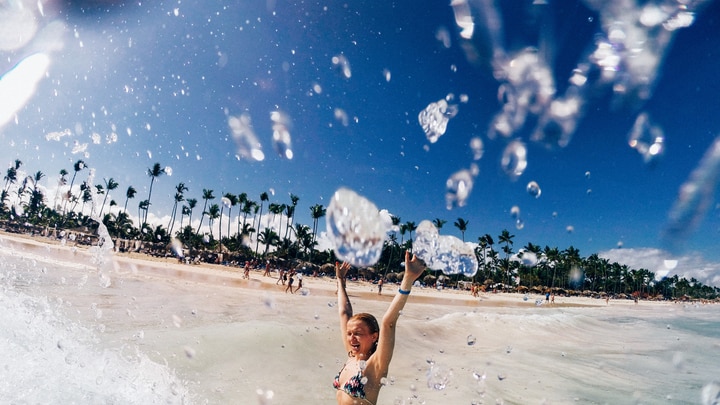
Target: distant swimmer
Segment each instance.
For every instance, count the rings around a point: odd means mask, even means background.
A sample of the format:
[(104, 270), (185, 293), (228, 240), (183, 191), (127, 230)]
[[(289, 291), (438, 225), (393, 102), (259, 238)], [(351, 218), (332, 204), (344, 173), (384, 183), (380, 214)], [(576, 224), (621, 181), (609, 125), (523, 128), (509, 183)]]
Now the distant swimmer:
[(338, 304), (342, 339), (348, 354), (348, 358), (332, 383), (337, 390), (336, 395), (338, 405), (376, 405), (382, 383), (381, 380), (387, 376), (390, 362), (394, 351), (397, 320), (408, 299), (413, 283), (425, 270), (425, 264), (414, 255), (411, 260), (409, 251), (406, 251), (404, 276), (397, 293), (383, 316), (381, 326), (373, 315), (366, 313), (354, 314), (346, 290), (346, 276), (350, 267), (349, 263), (335, 264), (338, 283)]

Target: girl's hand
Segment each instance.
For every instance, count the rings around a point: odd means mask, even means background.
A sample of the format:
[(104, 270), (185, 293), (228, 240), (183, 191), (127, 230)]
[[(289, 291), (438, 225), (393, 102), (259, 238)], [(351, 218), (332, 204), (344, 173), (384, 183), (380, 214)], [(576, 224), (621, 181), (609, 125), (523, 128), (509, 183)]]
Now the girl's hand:
[(345, 278), (350, 267), (349, 263), (345, 262), (343, 262), (341, 266), (338, 261), (335, 264), (336, 276), (338, 280), (343, 279)]
[(424, 262), (415, 255), (409, 256), (411, 255), (410, 251), (405, 251), (405, 273), (413, 282), (425, 271), (426, 267)]

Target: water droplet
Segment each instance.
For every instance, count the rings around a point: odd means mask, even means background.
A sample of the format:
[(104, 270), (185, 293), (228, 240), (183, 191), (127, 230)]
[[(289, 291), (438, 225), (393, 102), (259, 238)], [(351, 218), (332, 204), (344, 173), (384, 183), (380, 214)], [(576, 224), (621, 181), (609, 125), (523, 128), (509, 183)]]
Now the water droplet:
[(457, 105), (451, 105), (444, 99), (438, 100), (440, 101), (430, 103), (426, 108), (419, 113), (418, 120), (425, 133), (427, 138), (430, 143), (435, 143), (445, 133), (449, 119), (453, 118), (457, 114), (458, 110)]
[(664, 153), (664, 134), (662, 129), (658, 126), (651, 123), (648, 113), (642, 113), (638, 115), (628, 137), (628, 144), (642, 156), (645, 163), (649, 163), (654, 161)]
[(274, 392), (271, 390), (267, 390), (257, 389), (256, 393), (257, 393), (259, 405), (271, 405), (274, 397)]
[(464, 169), (455, 173), (448, 178), (446, 182), (446, 192), (445, 196), (446, 202), (446, 208), (449, 210), (457, 207), (461, 207), (465, 206), (474, 184), (472, 172), (470, 170)]
[(428, 387), (434, 390), (441, 390), (445, 389), (448, 383), (453, 375), (452, 369), (447, 368), (434, 364), (429, 368), (427, 375), (427, 383)]
[(701, 405), (715, 405), (720, 404), (720, 382), (714, 381), (707, 384), (702, 388), (701, 397)]
[(468, 277), (472, 277), (477, 272), (478, 262), (472, 244), (463, 242), (457, 237), (446, 235), (440, 235), (433, 223), (427, 220), (423, 220), (418, 226), (416, 230), (416, 238), (413, 245), (413, 249), (415, 254), (424, 261), (429, 268), (442, 271), (446, 274), (462, 274)]
[(272, 127), (273, 133), (272, 137), (273, 147), (280, 157), (290, 160), (293, 158), (293, 154), (291, 136), (289, 131), (291, 124), (290, 116), (280, 111), (275, 111), (271, 113)]
[(386, 82), (390, 82), (391, 78), (391, 74), (390, 70), (386, 69), (384, 69), (383, 72), (383, 77), (385, 78)]
[(473, 137), (470, 142), (470, 147), (473, 153), (473, 159), (476, 160), (480, 160), (482, 157), (484, 153), (484, 145), (482, 139), (479, 137)]
[(340, 259), (348, 262), (356, 266), (369, 266), (375, 264), (380, 257), (387, 232), (391, 227), (391, 220), (389, 215), (382, 214), (373, 203), (349, 189), (340, 188), (333, 196), (327, 210), (326, 222), (328, 235), (333, 243), (336, 256)]
[(527, 150), (525, 144), (519, 141), (512, 141), (506, 146), (501, 159), (501, 166), (503, 171), (513, 180), (522, 175), (527, 166)]
[(343, 54), (333, 56), (331, 60), (334, 67), (340, 70), (341, 74), (347, 79), (350, 79), (352, 75), (351, 69), (349, 60)]
[(534, 181), (530, 181), (527, 185), (526, 188), (527, 192), (531, 196), (535, 198), (539, 198), (540, 197), (542, 192), (538, 183)]
[(237, 150), (237, 155), (239, 158), (248, 159), (256, 161), (260, 161), (264, 160), (264, 153), (262, 152), (261, 145), (253, 129), (249, 114), (245, 113), (238, 117), (232, 116), (228, 116), (228, 125), (230, 128)]

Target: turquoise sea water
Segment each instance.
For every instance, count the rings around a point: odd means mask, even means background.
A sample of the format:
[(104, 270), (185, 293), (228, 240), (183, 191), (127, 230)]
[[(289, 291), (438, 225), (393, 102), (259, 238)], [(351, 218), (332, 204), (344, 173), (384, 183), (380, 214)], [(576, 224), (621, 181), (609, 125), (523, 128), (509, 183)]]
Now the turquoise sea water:
[[(254, 403), (265, 405), (296, 403), (332, 404), (336, 400), (329, 384), (342, 361), (333, 298), (310, 292), (307, 296), (271, 295), (255, 290), (166, 277), (149, 277), (146, 269), (127, 271), (71, 250), (63, 254), (41, 248), (20, 254), (3, 244), (0, 259), (0, 339), (0, 355), (6, 361), (0, 381), (0, 402), (9, 403), (195, 404)], [(389, 377), (390, 384), (382, 390), (379, 404), (658, 404), (716, 404), (720, 371), (720, 309), (719, 305), (610, 302), (610, 306), (545, 308), (530, 302), (526, 307), (465, 306), (414, 304), (407, 307), (401, 320), (398, 346)], [(386, 302), (360, 301), (369, 311), (380, 313)]]

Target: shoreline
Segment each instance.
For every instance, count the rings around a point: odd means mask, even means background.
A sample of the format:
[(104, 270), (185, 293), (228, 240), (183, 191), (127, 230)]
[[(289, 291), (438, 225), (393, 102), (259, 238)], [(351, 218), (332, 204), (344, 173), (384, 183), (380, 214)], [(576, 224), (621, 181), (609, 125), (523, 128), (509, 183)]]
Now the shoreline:
[[(277, 273), (263, 278), (263, 269), (251, 271), (250, 280), (244, 280), (241, 268), (220, 265), (180, 264), (176, 260), (103, 252), (98, 248), (44, 243), (43, 239), (0, 234), (1, 255), (20, 272), (18, 280), (37, 285), (38, 300), (27, 299), (30, 310), (21, 305), (8, 307), (10, 330), (23, 331), (27, 322), (46, 319), (36, 311), (61, 315), (33, 330), (31, 349), (41, 346), (48, 350), (19, 351), (16, 357), (28, 366), (18, 376), (37, 375), (39, 368), (53, 370), (45, 385), (61, 398), (75, 398), (76, 391), (57, 394), (59, 388), (84, 380), (94, 390), (99, 380), (102, 391), (124, 390), (123, 380), (112, 378), (116, 374), (142, 375), (131, 383), (133, 399), (138, 387), (165, 388), (171, 380), (172, 396), (186, 403), (249, 403), (262, 392), (275, 394), (277, 403), (335, 403), (335, 392), (330, 383), (345, 360), (338, 322), (334, 278), (305, 276), (302, 282), (307, 290), (292, 295), (284, 293), (285, 287), (276, 285)], [(484, 293), (479, 299), (464, 291), (415, 288), (398, 329), (401, 337), (387, 378), (392, 382), (382, 390), (380, 403), (398, 403), (404, 398), (421, 398), (427, 403), (466, 403), (473, 398), (500, 399), (507, 404), (525, 404), (542, 399), (556, 404), (618, 402), (638, 394), (654, 404), (671, 394), (680, 398), (692, 398), (697, 388), (711, 381), (708, 376), (717, 374), (717, 360), (704, 352), (718, 347), (712, 335), (692, 332), (720, 316), (715, 309), (661, 302), (606, 301), (585, 297), (556, 297), (556, 304), (535, 305), (536, 294), (525, 301), (520, 293)], [(348, 290), (354, 309), (381, 316), (398, 289), (396, 284), (386, 284), (381, 297), (372, 283), (349, 281)], [(44, 399), (48, 395), (33, 385), (30, 389)], [(67, 335), (76, 325), (82, 325), (76, 334)], [(92, 342), (71, 347), (67, 342)], [(77, 368), (78, 358), (87, 366)], [(48, 368), (48, 355), (55, 356)], [(588, 385), (582, 376), (593, 379)]]
[[(250, 289), (280, 293), (284, 293), (285, 285), (277, 285), (277, 272), (273, 271), (273, 277), (261, 276), (265, 269), (251, 269), (250, 280), (243, 279), (242, 268), (208, 263), (187, 264), (178, 262), (176, 258), (164, 258), (151, 256), (135, 252), (119, 252), (113, 251), (111, 255), (113, 270), (122, 273), (129, 272), (133, 274), (157, 278), (167, 278), (235, 288)], [(473, 297), (469, 291), (446, 289), (441, 290), (427, 287), (415, 287), (413, 291), (413, 302), (427, 304), (441, 304), (466, 307), (508, 307), (553, 308), (623, 306), (637, 306), (633, 300), (611, 299), (608, 304), (601, 299), (586, 297), (556, 296), (554, 304), (546, 302), (543, 295), (512, 292), (482, 292), (479, 297)], [(51, 260), (41, 254), (47, 261), (75, 262), (78, 255), (83, 255), (88, 267), (92, 267), (92, 247), (81, 245), (68, 246), (56, 240), (42, 236), (37, 237), (29, 235), (8, 233), (0, 230), (0, 243), (7, 245), (19, 252), (40, 253), (40, 249), (56, 251)], [(376, 286), (370, 282), (348, 280), (348, 292), (351, 297), (365, 300), (390, 301), (397, 288), (396, 284), (386, 283), (382, 295), (378, 295)], [(314, 295), (334, 297), (336, 290), (335, 279), (330, 277), (304, 275), (303, 280), (304, 287)], [(643, 306), (651, 305), (663, 307), (673, 304), (673, 301), (656, 301), (640, 300)], [(543, 304), (537, 305), (536, 299)]]

